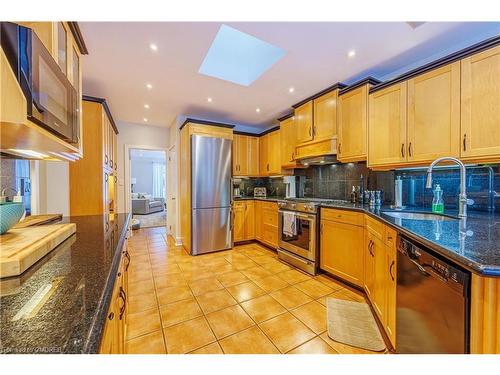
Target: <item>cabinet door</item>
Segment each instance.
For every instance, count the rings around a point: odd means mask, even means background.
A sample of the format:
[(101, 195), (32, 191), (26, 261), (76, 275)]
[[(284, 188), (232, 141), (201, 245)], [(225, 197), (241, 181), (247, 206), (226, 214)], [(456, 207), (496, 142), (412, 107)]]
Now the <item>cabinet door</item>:
[(369, 95), (368, 149), (368, 166), (396, 165), (406, 162), (406, 128), (407, 116), (406, 111), (407, 85), (406, 81), (386, 88)]
[(375, 271), (374, 284), (371, 297), (372, 304), (381, 322), (385, 325), (386, 319), (385, 315), (386, 295), (387, 264), (387, 259), (385, 245), (379, 237), (372, 236), (373, 244), (371, 249), (374, 255), (374, 260), (375, 264), (374, 271)]
[(396, 347), (396, 277), (397, 273), (396, 250), (395, 246), (386, 246), (387, 262), (386, 281), (385, 285), (386, 295), (386, 332), (393, 346)]
[(109, 214), (109, 210), (110, 204), (109, 206), (110, 196), (110, 191), (109, 186), (111, 177), (107, 169), (106, 168), (103, 172), (104, 176), (103, 183), (103, 198), (102, 196), (103, 202), (103, 208), (104, 214)]
[(295, 153), (296, 139), (296, 133), (293, 118), (290, 118), (280, 122), (280, 140), (281, 162), (281, 166), (284, 167), (289, 166), (294, 164)]
[(269, 174), (268, 148), (269, 134), (267, 134), (261, 137), (260, 138), (259, 143), (260, 159), (259, 157), (260, 169), (259, 167), (260, 173), (258, 173), (262, 176), (268, 176)]
[(108, 119), (106, 114), (103, 108), (101, 108), (101, 119), (103, 139), (103, 158), (104, 158), (103, 162), (105, 167), (109, 167), (109, 153), (108, 155), (109, 149), (109, 138), (108, 123)]
[(468, 158), (473, 157), (494, 158), (498, 159), (500, 155), (500, 52), (500, 45), (461, 60), (461, 156)]
[(321, 269), (331, 273), (359, 286), (363, 286), (363, 227), (344, 223), (326, 220), (321, 220), (320, 253), (320, 265)]
[(260, 201), (256, 201), (254, 202), (255, 210), (254, 222), (255, 224), (255, 238), (258, 240), (262, 241), (262, 202)]
[(248, 146), (247, 157), (247, 167), (248, 165), (247, 175), (252, 176), (259, 176), (259, 138), (255, 137), (247, 137)]
[(57, 22), (57, 62), (62, 71), (65, 75), (67, 74), (68, 50), (68, 37), (66, 28), (63, 22)]
[(233, 175), (238, 175), (239, 154), (240, 147), (239, 143), (242, 136), (240, 135), (235, 134), (233, 135), (232, 152), (232, 171)]
[(311, 141), (313, 138), (312, 128), (313, 124), (313, 104), (312, 100), (308, 102), (295, 109), (294, 114), (295, 123), (297, 132), (297, 142), (300, 143)]
[(459, 156), (460, 135), (459, 131), (460, 125), (460, 62), (456, 62), (417, 76), (407, 81), (408, 97), (407, 153), (409, 162), (431, 162), (441, 156)]
[(337, 135), (337, 106), (338, 90), (335, 90), (314, 100), (313, 131), (312, 131), (314, 140), (328, 139)]
[(280, 130), (269, 133), (268, 144), (268, 150), (269, 170), (269, 174), (280, 174), (281, 170), (281, 163), (280, 140)]
[(247, 201), (245, 207), (245, 213), (244, 217), (245, 227), (245, 239), (248, 240), (253, 240), (255, 237), (255, 210), (254, 201)]
[(245, 206), (246, 208), (245, 202), (235, 202), (233, 205), (234, 218), (233, 235), (235, 242), (245, 240)]
[(366, 160), (367, 138), (368, 102), (368, 85), (365, 85), (339, 96), (338, 103), (338, 146), (337, 148), (339, 160), (347, 162)]
[(373, 235), (369, 231), (365, 229), (364, 246), (363, 251), (364, 255), (364, 289), (371, 302), (372, 298), (373, 292), (375, 288), (375, 255), (372, 249), (373, 245)]

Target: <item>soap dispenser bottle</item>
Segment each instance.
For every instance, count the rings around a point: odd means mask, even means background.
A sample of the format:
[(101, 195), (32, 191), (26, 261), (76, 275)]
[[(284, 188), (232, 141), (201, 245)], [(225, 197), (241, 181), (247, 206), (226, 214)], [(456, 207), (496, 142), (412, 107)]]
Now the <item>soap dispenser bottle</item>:
[(432, 208), (432, 212), (437, 213), (444, 213), (444, 209), (443, 192), (439, 184), (436, 184), (433, 191), (434, 197), (433, 195)]

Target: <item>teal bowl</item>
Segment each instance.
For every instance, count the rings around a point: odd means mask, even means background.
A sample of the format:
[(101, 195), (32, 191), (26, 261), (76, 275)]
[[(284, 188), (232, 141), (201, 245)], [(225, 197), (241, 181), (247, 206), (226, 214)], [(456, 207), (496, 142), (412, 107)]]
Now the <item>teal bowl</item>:
[(0, 202), (0, 234), (4, 234), (6, 232), (20, 220), (24, 213), (25, 209), (23, 203), (17, 202)]

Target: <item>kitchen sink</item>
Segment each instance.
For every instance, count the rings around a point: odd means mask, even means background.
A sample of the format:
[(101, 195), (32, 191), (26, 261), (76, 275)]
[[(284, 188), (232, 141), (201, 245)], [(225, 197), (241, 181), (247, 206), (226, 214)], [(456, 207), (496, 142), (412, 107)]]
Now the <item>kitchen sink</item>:
[(407, 212), (398, 211), (400, 212), (391, 211), (382, 211), (382, 213), (386, 215), (391, 217), (403, 219), (418, 220), (446, 221), (458, 220), (459, 219), (449, 216), (441, 215), (437, 214), (429, 213)]

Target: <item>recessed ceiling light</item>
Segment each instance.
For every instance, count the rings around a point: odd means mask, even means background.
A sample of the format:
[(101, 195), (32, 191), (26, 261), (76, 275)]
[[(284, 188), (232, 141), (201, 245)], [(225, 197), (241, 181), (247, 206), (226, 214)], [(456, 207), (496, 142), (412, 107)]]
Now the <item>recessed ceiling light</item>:
[(148, 89), (152, 89), (153, 86), (151, 85), (153, 84), (147, 83), (146, 86)]
[(158, 46), (156, 44), (152, 43), (150, 44), (150, 48), (152, 51), (156, 51), (158, 50)]
[(210, 97), (208, 97), (207, 100), (207, 102), (212, 102), (212, 98)]
[(256, 108), (256, 112), (259, 113), (260, 113), (261, 109), (260, 111), (260, 108)]
[(351, 58), (355, 56), (356, 55), (356, 51), (354, 50), (350, 50), (347, 55), (350, 59)]
[(150, 109), (150, 108), (149, 104), (144, 104), (144, 108), (146, 109)]
[(146, 118), (143, 119), (144, 122), (148, 122), (148, 119)]
[(293, 93), (295, 91), (294, 87), (291, 87), (288, 89), (289, 93)]

